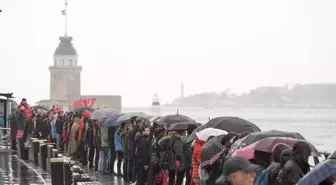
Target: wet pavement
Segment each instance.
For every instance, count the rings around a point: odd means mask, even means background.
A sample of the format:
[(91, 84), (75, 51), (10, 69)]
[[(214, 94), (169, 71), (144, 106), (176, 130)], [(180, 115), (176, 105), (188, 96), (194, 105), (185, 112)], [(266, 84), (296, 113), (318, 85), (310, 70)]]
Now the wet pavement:
[(1, 152), (0, 155), (0, 180), (1, 184), (6, 185), (18, 184), (19, 185), (39, 185), (50, 184), (50, 180), (51, 178), (50, 174), (39, 167), (35, 167), (18, 158), (16, 155), (10, 155), (9, 153)]
[[(49, 171), (44, 170), (39, 166), (32, 162), (28, 161), (24, 161), (20, 159), (15, 155), (11, 155), (5, 152), (0, 152), (0, 184), (3, 185), (14, 185), (12, 184), (19, 185), (38, 185), (51, 184), (51, 175)], [(90, 175), (95, 182), (96, 180), (100, 184), (110, 184), (123, 185), (124, 183), (122, 178), (110, 175), (103, 175), (98, 172), (83, 167), (84, 171)], [(116, 164), (115, 167), (116, 169)]]

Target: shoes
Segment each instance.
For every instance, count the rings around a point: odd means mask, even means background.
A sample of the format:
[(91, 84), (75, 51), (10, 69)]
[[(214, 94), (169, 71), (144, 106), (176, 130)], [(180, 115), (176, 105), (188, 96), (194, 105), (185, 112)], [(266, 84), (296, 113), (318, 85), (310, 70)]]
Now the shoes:
[(123, 177), (123, 175), (120, 171), (119, 173), (118, 171), (117, 176), (122, 177)]
[(109, 172), (111, 173), (111, 175), (115, 176), (119, 175), (113, 171)]

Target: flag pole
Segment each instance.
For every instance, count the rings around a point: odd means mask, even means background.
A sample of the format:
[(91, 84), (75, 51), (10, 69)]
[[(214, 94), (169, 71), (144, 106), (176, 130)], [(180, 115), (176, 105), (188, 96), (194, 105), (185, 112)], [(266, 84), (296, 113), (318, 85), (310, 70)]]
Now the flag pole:
[(64, 14), (65, 18), (65, 37), (68, 37), (67, 32), (67, 7), (68, 3), (67, 0), (65, 0), (65, 16)]

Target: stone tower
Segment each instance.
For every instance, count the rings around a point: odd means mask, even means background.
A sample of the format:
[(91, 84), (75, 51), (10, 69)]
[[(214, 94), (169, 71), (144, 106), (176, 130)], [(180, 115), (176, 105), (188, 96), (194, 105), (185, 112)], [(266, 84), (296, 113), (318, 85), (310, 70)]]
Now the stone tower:
[(76, 51), (72, 43), (72, 37), (65, 36), (59, 38), (60, 42), (54, 54), (54, 60), (53, 65), (49, 67), (50, 73), (50, 100), (56, 100), (54, 101), (63, 100), (72, 101), (80, 99), (81, 93), (81, 75), (82, 67), (78, 65), (78, 61), (77, 60), (78, 56)]

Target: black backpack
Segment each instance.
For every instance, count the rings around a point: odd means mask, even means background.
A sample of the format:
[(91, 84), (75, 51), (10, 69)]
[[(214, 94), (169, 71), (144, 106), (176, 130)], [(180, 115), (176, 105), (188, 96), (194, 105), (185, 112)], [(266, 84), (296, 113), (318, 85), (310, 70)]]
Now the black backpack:
[[(166, 151), (163, 157), (159, 162), (159, 166), (163, 169), (168, 169), (170, 164), (170, 159), (171, 159), (175, 152), (174, 148), (175, 140), (170, 139), (167, 145), (166, 150)], [(172, 152), (171, 150), (172, 148)]]

